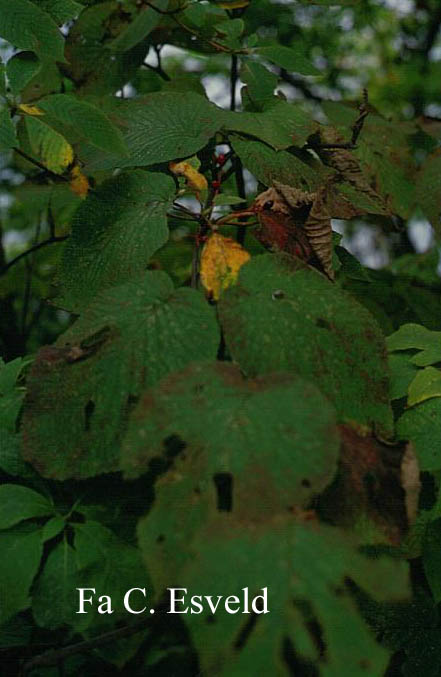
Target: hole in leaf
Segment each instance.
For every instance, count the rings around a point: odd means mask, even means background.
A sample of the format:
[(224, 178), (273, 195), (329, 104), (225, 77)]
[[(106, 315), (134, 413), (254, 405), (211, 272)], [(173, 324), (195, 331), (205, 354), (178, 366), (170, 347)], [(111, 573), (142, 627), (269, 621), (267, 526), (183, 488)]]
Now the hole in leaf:
[(310, 603), (305, 600), (294, 600), (294, 605), (300, 612), (303, 618), (306, 627), (316, 647), (318, 653), (321, 658), (324, 658), (326, 653), (326, 646), (323, 637), (323, 632), (319, 623), (315, 617)]
[(156, 542), (159, 543), (163, 543), (165, 540), (165, 536), (162, 534), (161, 534), (157, 537)]
[(241, 629), (233, 645), (235, 650), (239, 650), (243, 649), (247, 642), (258, 620), (259, 615), (253, 612), (252, 612), (249, 618), (245, 623)]
[(285, 636), (283, 643), (282, 650), (282, 657), (289, 670), (289, 674), (293, 677), (297, 677), (300, 675), (303, 677), (318, 677), (319, 671), (312, 663), (301, 657), (295, 652), (291, 639)]
[(303, 478), (301, 482), (302, 487), (309, 488), (311, 487), (311, 483), (307, 478)]
[(84, 409), (84, 419), (85, 417), (84, 426), (85, 430), (88, 431), (90, 430), (91, 420), (95, 407), (95, 403), (91, 400), (89, 400), (86, 405)]
[(233, 491), (233, 477), (231, 473), (218, 473), (213, 476), (213, 480), (217, 491), (217, 510), (222, 511), (231, 512), (232, 508), (233, 498), (232, 489)]
[(331, 327), (330, 323), (326, 320), (322, 318), (317, 318), (317, 319), (315, 323), (317, 327), (322, 328), (331, 329)]
[(177, 434), (173, 434), (164, 439), (163, 443), (165, 454), (169, 459), (173, 459), (181, 452), (186, 448), (186, 444)]
[(284, 298), (285, 296), (285, 294), (283, 290), (277, 289), (272, 292), (272, 300), (280, 300)]

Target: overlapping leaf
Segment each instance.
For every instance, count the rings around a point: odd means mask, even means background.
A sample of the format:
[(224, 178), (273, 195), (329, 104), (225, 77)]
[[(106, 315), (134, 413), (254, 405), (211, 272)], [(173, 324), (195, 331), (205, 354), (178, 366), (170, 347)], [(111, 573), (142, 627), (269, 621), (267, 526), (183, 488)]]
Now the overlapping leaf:
[[(370, 630), (365, 626), (346, 586), (347, 579), (352, 579), (375, 598), (398, 599), (407, 595), (406, 565), (388, 561), (369, 561), (361, 556), (337, 529), (282, 516), (270, 518), (263, 524), (257, 524), (245, 516), (215, 512), (209, 487), (196, 476), (182, 476), (180, 468), (158, 487), (156, 504), (138, 526), (138, 538), (158, 596), (165, 587), (185, 587), (185, 603), (176, 605), (179, 610), (188, 609), (186, 621), (199, 654), (202, 669), (208, 674), (239, 675), (252, 673), (257, 663), (262, 674), (291, 675), (289, 655), (302, 659), (310, 669), (320, 670), (321, 675), (349, 674), (362, 676), (366, 674), (382, 676), (388, 660), (386, 651), (376, 644)], [(266, 587), (268, 594), (268, 614), (254, 616), (254, 622), (250, 622), (250, 614), (244, 614), (244, 589), (248, 590), (250, 601)], [(189, 613), (191, 595), (211, 595), (213, 602), (221, 595), (220, 606), (213, 618), (205, 599), (196, 599), (205, 604), (205, 611), (199, 615)], [(241, 600), (237, 614), (227, 614), (223, 601), (229, 595), (235, 595)], [(316, 628), (326, 648), (326, 655), (321, 655), (311, 627)]]
[(219, 117), (223, 120), (223, 126), (228, 130), (244, 133), (258, 138), (278, 150), (282, 150), (294, 145), (301, 147), (309, 136), (316, 130), (317, 126), (310, 114), (305, 112), (297, 105), (285, 102), (279, 102), (263, 112), (250, 113), (244, 112), (239, 113), (225, 112)]
[(413, 443), (421, 471), (435, 472), (441, 470), (441, 446), (439, 442), (441, 435), (441, 397), (433, 397), (422, 402), (406, 410), (397, 421), (396, 430), (398, 439), (409, 440)]
[(41, 63), (37, 57), (31, 52), (20, 52), (8, 60), (6, 67), (6, 71), (10, 87), (13, 94), (19, 94), (41, 69)]
[[(270, 375), (254, 380), (244, 380), (236, 366), (225, 364), (198, 363), (177, 375), (173, 375), (145, 395), (135, 411), (125, 440), (122, 463), (127, 475), (136, 476), (145, 472), (151, 459), (173, 451), (174, 445), (185, 452), (186, 460), (178, 472), (184, 477), (188, 475), (185, 486), (191, 481), (211, 484), (211, 493), (214, 502), (214, 476), (225, 473), (231, 477), (232, 487), (231, 502), (233, 510), (244, 516), (259, 518), (268, 513), (304, 503), (311, 495), (318, 492), (331, 481), (336, 469), (338, 446), (333, 409), (313, 385), (291, 375)], [(191, 478), (193, 467), (201, 469), (198, 481)]]
[(0, 623), (2, 624), (17, 613), (29, 607), (30, 603), (29, 593), (34, 578), (38, 571), (43, 548), (39, 529), (34, 525), (25, 524), (0, 532), (0, 547), (2, 555), (0, 559), (0, 598), (2, 602), (0, 606)]
[(126, 51), (134, 47), (155, 29), (161, 18), (160, 11), (167, 8), (168, 0), (155, 0), (155, 6), (159, 11), (156, 11), (151, 7), (140, 5), (139, 12), (129, 24), (126, 29), (121, 32), (112, 42), (110, 48), (116, 51)]
[(158, 92), (145, 97), (120, 103), (111, 118), (123, 131), (124, 140), (129, 150), (129, 158), (97, 154), (86, 147), (82, 151), (82, 156), (87, 162), (87, 167), (91, 170), (130, 166), (144, 166), (192, 156), (203, 147), (221, 126), (220, 114), (222, 111), (201, 96), (192, 92)]
[(372, 316), (350, 296), (339, 290), (313, 269), (284, 255), (267, 254), (256, 257), (241, 269), (237, 285), (226, 291), (219, 304), (219, 311), (227, 345), (233, 357), (247, 374), (253, 375), (282, 370), (294, 371), (314, 382), (333, 401), (341, 420), (354, 420), (362, 424), (377, 425), (387, 434), (391, 433), (392, 418), (388, 397), (388, 385), (385, 343), (381, 332)]
[(47, 125), (37, 117), (30, 116), (26, 116), (26, 128), (28, 135), (30, 145), (35, 156), (43, 164), (51, 171), (57, 174), (62, 174), (65, 170), (73, 161), (74, 155), (72, 147), (64, 137)]
[(183, 288), (176, 291), (167, 275), (161, 272), (147, 272), (136, 280), (114, 287), (100, 294), (68, 332), (61, 337), (55, 347), (46, 347), (40, 351), (29, 377), (27, 406), (23, 421), (24, 454), (43, 475), (63, 479), (69, 477), (87, 477), (117, 469), (119, 465), (119, 442), (127, 421), (127, 416), (143, 389), (154, 384), (167, 373), (182, 368), (194, 359), (195, 354), (202, 358), (214, 359), (218, 350), (219, 332), (213, 311), (206, 303), (202, 295), (191, 289)]
[(291, 72), (296, 72), (305, 75), (319, 75), (320, 72), (305, 55), (303, 50), (299, 45), (295, 45), (288, 47), (278, 44), (277, 45), (265, 46), (256, 48), (254, 52), (262, 57)]
[[(261, 142), (232, 135), (230, 139), (234, 150), (240, 158), (244, 166), (261, 182), (267, 186), (271, 186), (275, 180), (306, 190), (314, 190), (321, 183), (320, 169), (311, 166), (294, 155), (285, 151), (277, 151)], [(325, 172), (321, 175), (324, 179)]]
[(15, 0), (11, 2), (7, 0), (0, 0), (0, 14), (2, 19), (0, 25), (0, 36), (20, 49), (33, 51), (44, 61), (55, 61), (64, 62), (64, 38), (50, 15), (28, 0)]
[(24, 486), (16, 484), (4, 484), (0, 486), (0, 529), (6, 529), (24, 520), (47, 515), (53, 513), (53, 507), (48, 499), (34, 490)]
[(80, 310), (102, 289), (129, 280), (146, 269), (150, 257), (168, 240), (166, 213), (176, 187), (171, 177), (162, 174), (150, 173), (140, 170), (121, 174), (102, 184), (99, 189), (89, 195), (76, 213), (72, 225), (72, 234), (64, 250), (59, 273), (61, 289), (59, 301), (67, 309)]
[(53, 121), (60, 124), (72, 134), (73, 140), (84, 141), (99, 149), (120, 154), (123, 158), (128, 154), (120, 130), (112, 124), (105, 114), (97, 107), (87, 102), (66, 94), (54, 94), (38, 101), (38, 108), (47, 115), (49, 124)]
[(233, 284), (236, 280), (240, 267), (250, 259), (250, 254), (231, 238), (227, 238), (217, 233), (213, 233), (209, 238), (204, 247), (201, 257), (201, 268), (200, 273), (201, 281), (208, 293), (214, 300), (218, 300), (222, 291)]

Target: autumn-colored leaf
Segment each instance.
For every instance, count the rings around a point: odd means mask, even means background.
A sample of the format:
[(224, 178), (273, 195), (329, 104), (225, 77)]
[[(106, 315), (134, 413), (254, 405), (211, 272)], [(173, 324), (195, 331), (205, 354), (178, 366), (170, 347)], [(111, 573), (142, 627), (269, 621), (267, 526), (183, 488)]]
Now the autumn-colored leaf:
[(240, 267), (250, 259), (250, 254), (239, 244), (231, 238), (225, 237), (217, 233), (213, 233), (209, 238), (204, 247), (201, 258), (201, 280), (203, 285), (211, 297), (215, 300), (219, 299), (221, 291), (235, 283)]
[(71, 175), (71, 179), (70, 184), (71, 190), (81, 198), (85, 198), (87, 195), (90, 187), (89, 182), (87, 178), (81, 171), (80, 166), (76, 165), (72, 168)]
[(45, 113), (38, 107), (33, 105), (27, 104), (19, 104), (18, 108), (23, 112), (29, 115), (36, 116), (43, 116)]
[(208, 184), (206, 179), (190, 162), (185, 161), (181, 162), (169, 162), (169, 168), (176, 176), (183, 176), (186, 180), (188, 188), (196, 192), (208, 189)]
[(74, 152), (72, 147), (66, 139), (59, 133), (47, 125), (36, 116), (28, 116), (25, 121), (30, 144), (33, 152), (48, 169), (57, 174), (61, 174), (67, 169), (74, 159)]

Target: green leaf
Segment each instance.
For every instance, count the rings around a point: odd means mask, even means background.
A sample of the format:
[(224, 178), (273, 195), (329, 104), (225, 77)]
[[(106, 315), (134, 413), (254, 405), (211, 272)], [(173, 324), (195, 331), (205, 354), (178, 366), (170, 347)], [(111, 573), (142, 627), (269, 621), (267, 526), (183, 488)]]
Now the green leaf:
[(333, 408), (312, 385), (290, 375), (268, 375), (261, 379), (245, 380), (237, 367), (227, 364), (212, 364), (207, 362), (193, 365), (179, 374), (174, 374), (146, 394), (136, 409), (125, 440), (122, 461), (123, 468), (129, 477), (140, 475), (147, 470), (152, 459), (164, 455), (165, 460), (173, 451), (173, 446), (185, 449), (186, 460), (184, 465), (190, 474), (192, 466), (203, 467), (199, 481), (211, 484), (218, 473), (229, 473), (233, 486), (233, 509), (244, 515), (255, 517), (277, 510), (282, 512), (291, 505), (301, 505), (329, 484), (335, 474), (339, 443), (335, 425)]
[(9, 109), (6, 107), (2, 107), (0, 110), (0, 151), (7, 150), (12, 148), (18, 145), (18, 141), (16, 135), (15, 127), (11, 119)]
[(161, 174), (136, 170), (121, 174), (105, 182), (95, 191), (90, 194), (75, 214), (72, 224), (72, 234), (64, 249), (59, 272), (59, 281), (61, 288), (59, 303), (71, 310), (79, 310), (85, 307), (97, 293), (108, 287), (130, 280), (144, 271), (151, 257), (169, 239), (166, 213), (175, 192), (175, 185), (171, 177)]
[(307, 191), (313, 191), (320, 184), (320, 174), (315, 169), (292, 154), (285, 151), (277, 151), (260, 142), (241, 138), (231, 134), (230, 139), (233, 149), (240, 158), (244, 166), (262, 183), (267, 186), (271, 186), (275, 180)]
[(441, 200), (440, 196), (441, 192), (441, 154), (436, 150), (424, 163), (417, 177), (416, 186), (416, 197), (425, 215), (430, 222), (438, 236), (441, 234), (441, 224), (440, 220), (441, 210)]
[[(93, 596), (93, 605), (85, 604), (86, 615), (78, 615), (76, 625), (85, 637), (93, 639), (97, 633), (97, 626), (103, 629), (103, 626), (123, 621), (127, 625), (128, 610), (123, 606), (124, 595), (134, 587), (146, 589), (147, 597), (136, 591), (130, 596), (129, 603), (135, 611), (147, 606), (146, 614), (151, 605), (148, 600), (152, 598), (152, 587), (150, 578), (143, 564), (139, 549), (117, 538), (113, 532), (97, 522), (87, 521), (83, 524), (74, 524), (75, 535), (74, 541), (78, 571), (78, 587), (94, 587), (97, 595), (90, 592), (85, 596)], [(131, 638), (117, 640), (110, 646), (105, 646), (100, 653), (103, 659), (121, 668), (139, 649), (146, 637), (147, 631), (138, 632)], [(113, 615), (98, 614), (98, 597), (103, 594), (111, 596)]]
[(64, 518), (60, 516), (54, 516), (46, 522), (42, 530), (41, 536), (43, 543), (54, 538), (63, 531), (66, 525), (66, 522)]
[(261, 64), (247, 59), (243, 64), (240, 73), (240, 78), (247, 86), (247, 94), (255, 109), (259, 110), (263, 110), (267, 104), (270, 104), (275, 101), (274, 92), (278, 82), (278, 77)]
[(0, 395), (5, 396), (12, 395), (15, 391), (16, 382), (27, 365), (29, 365), (33, 359), (28, 357), (24, 358), (19, 357), (13, 360), (12, 360), (5, 364), (0, 357)]
[(15, 614), (29, 607), (29, 591), (33, 580), (38, 570), (42, 553), (42, 544), (40, 531), (28, 525), (22, 525), (0, 533), (0, 549), (1, 553), (0, 564), (0, 624), (4, 623)]
[(43, 569), (34, 586), (32, 598), (32, 610), (35, 621), (41, 627), (53, 629), (65, 624), (74, 625), (76, 620), (76, 612), (78, 608), (78, 599), (75, 557), (75, 552), (65, 539), (51, 550)]
[(113, 125), (105, 114), (97, 107), (87, 102), (67, 94), (53, 94), (37, 102), (38, 107), (48, 115), (47, 123), (51, 124), (52, 119), (66, 126), (76, 137), (77, 141), (86, 141), (94, 147), (112, 153), (117, 153), (127, 157), (127, 150), (120, 131)]
[(27, 487), (15, 484), (4, 484), (0, 486), (0, 529), (6, 529), (22, 521), (30, 518), (39, 517), (53, 513), (53, 507), (46, 497), (35, 491)]
[[(127, 616), (127, 611), (123, 605), (123, 599), (126, 592), (135, 586), (148, 589), (149, 598), (152, 594), (150, 578), (143, 564), (140, 552), (137, 548), (122, 541), (108, 528), (97, 522), (89, 520), (82, 524), (78, 523), (74, 525), (75, 537), (74, 542), (75, 546), (77, 567), (80, 572), (79, 580), (84, 581), (84, 585), (93, 584), (99, 594), (105, 593), (111, 597), (113, 610), (119, 616)], [(138, 595), (138, 602), (142, 601), (141, 608), (146, 604), (146, 599)], [(91, 614), (97, 622), (96, 612)], [(133, 609), (137, 603), (133, 601)], [(92, 607), (87, 607), (92, 613)]]
[(217, 206), (232, 205), (243, 203), (246, 199), (237, 196), (220, 193), (216, 195), (212, 203)]
[(433, 367), (429, 366), (419, 371), (418, 372), (409, 387), (408, 406), (412, 406), (433, 397), (441, 397), (441, 371)]
[(26, 128), (33, 153), (39, 161), (47, 167), (51, 171), (57, 174), (62, 174), (73, 161), (74, 157), (73, 149), (63, 136), (54, 130), (38, 118), (30, 115), (25, 117)]
[(388, 396), (386, 352), (382, 333), (370, 313), (350, 296), (333, 285), (322, 275), (299, 261), (282, 254), (266, 254), (254, 258), (241, 268), (237, 285), (227, 290), (221, 299), (218, 308), (227, 346), (233, 358), (248, 375), (252, 376), (273, 371), (291, 371), (311, 380), (334, 403), (341, 421), (353, 420), (361, 424), (381, 426), (387, 435), (391, 433), (392, 419)]
[(296, 72), (305, 75), (320, 75), (320, 71), (315, 67), (305, 55), (302, 48), (298, 45), (289, 47), (278, 45), (259, 47), (254, 49), (254, 53), (290, 72)]
[(96, 154), (86, 147), (82, 150), (83, 158), (89, 171), (130, 166), (146, 166), (192, 156), (207, 144), (221, 126), (223, 112), (205, 98), (193, 92), (156, 92), (148, 96), (122, 102), (112, 115), (112, 120), (121, 127), (130, 155), (129, 159)]
[(281, 101), (265, 111), (260, 113), (235, 112), (225, 111), (222, 116), (224, 129), (243, 133), (257, 138), (278, 150), (282, 150), (294, 145), (303, 146), (308, 137), (316, 130), (317, 125), (309, 113), (303, 112), (299, 105)]
[(23, 370), (32, 360), (28, 358), (17, 358), (5, 364), (0, 360), (0, 468), (11, 475), (25, 476), (29, 474), (21, 457), (19, 439), (16, 433), (16, 420), (22, 405), (25, 392), (24, 388), (16, 386), (16, 382)]
[(37, 0), (39, 7), (52, 16), (55, 22), (59, 25), (63, 24), (79, 15), (84, 9), (84, 4), (81, 4), (72, 0)]
[(69, 477), (89, 477), (99, 473), (117, 470), (119, 466), (119, 442), (127, 422), (127, 416), (143, 389), (153, 385), (167, 373), (184, 367), (197, 356), (201, 359), (215, 359), (219, 343), (219, 329), (212, 309), (201, 294), (187, 287), (174, 291), (169, 277), (164, 272), (147, 272), (137, 280), (109, 289), (98, 296), (67, 333), (58, 340), (57, 347), (46, 347), (40, 351), (28, 380), (30, 406), (25, 407), (23, 422), (24, 454), (43, 475), (61, 479)]
[[(161, 18), (161, 14), (150, 7), (141, 5), (138, 13), (135, 17), (129, 24), (126, 29), (121, 32), (110, 44), (111, 49), (122, 52), (129, 50), (139, 43), (155, 29)], [(165, 10), (168, 4), (168, 0), (155, 0), (155, 7), (161, 10)]]
[[(362, 676), (366, 674), (382, 677), (388, 661), (387, 652), (377, 644), (371, 631), (365, 624), (349, 591), (348, 580), (353, 581), (374, 598), (402, 598), (408, 595), (406, 564), (389, 560), (367, 560), (359, 553), (341, 531), (325, 525), (299, 523), (292, 516), (269, 519), (261, 524), (213, 510), (211, 492), (203, 485), (188, 481), (186, 495), (180, 489), (185, 480), (176, 473), (158, 486), (157, 499), (149, 515), (139, 523), (138, 531), (139, 543), (159, 597), (163, 588), (178, 584), (188, 592), (177, 591), (177, 598), (185, 594), (187, 604), (175, 606), (180, 611), (189, 606), (191, 595), (211, 595), (215, 604), (221, 594), (220, 608), (213, 617), (204, 598), (204, 612), (198, 615), (196, 605), (185, 616), (203, 673), (236, 676), (254, 674), (258, 665), (258, 673), (264, 675), (290, 675), (284, 654), (286, 647), (312, 665), (313, 674)], [(269, 614), (251, 615), (251, 600), (267, 588)], [(228, 595), (238, 596), (240, 601), (239, 614), (228, 614), (223, 604)], [(310, 630), (313, 623), (326, 649), (324, 657)], [(249, 590), (249, 612), (244, 614), (244, 589)]]
[(20, 49), (34, 51), (42, 61), (57, 61), (65, 63), (64, 54), (64, 38), (50, 15), (28, 0), (15, 0), (11, 2), (7, 0), (0, 0), (0, 14), (2, 18), (0, 26), (0, 36)]
[(15, 95), (19, 94), (29, 83), (33, 78), (41, 69), (41, 61), (35, 56), (33, 52), (25, 51), (14, 55), (8, 61), (6, 67), (6, 72), (12, 93)]
[(441, 362), (441, 331), (432, 331), (421, 325), (410, 323), (403, 325), (394, 333), (386, 339), (388, 349), (390, 352), (413, 349), (422, 351), (411, 357), (411, 362), (418, 366), (427, 366)]
[(439, 443), (441, 432), (441, 398), (434, 397), (406, 410), (397, 422), (396, 427), (397, 436), (403, 440), (409, 440), (413, 443), (421, 471), (435, 472), (441, 470), (441, 447)]
[(407, 396), (409, 387), (418, 372), (418, 368), (410, 362), (408, 354), (398, 353), (394, 353), (389, 355), (388, 359), (390, 374), (390, 396), (392, 400), (399, 399)]

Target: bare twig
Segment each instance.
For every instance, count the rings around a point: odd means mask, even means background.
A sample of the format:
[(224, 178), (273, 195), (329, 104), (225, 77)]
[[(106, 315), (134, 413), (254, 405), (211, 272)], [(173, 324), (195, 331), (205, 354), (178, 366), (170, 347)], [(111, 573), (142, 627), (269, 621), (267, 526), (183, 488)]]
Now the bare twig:
[(231, 60), (230, 77), (230, 110), (235, 112), (236, 108), (236, 90), (238, 78), (238, 58), (236, 54), (232, 54)]
[(281, 68), (279, 71), (279, 75), (284, 81), (297, 89), (301, 91), (305, 98), (316, 101), (321, 102), (322, 100), (319, 96), (315, 95), (309, 88), (305, 82), (299, 78), (296, 78), (285, 69)]
[(86, 640), (60, 649), (53, 649), (31, 659), (23, 664), (21, 673), (24, 677), (37, 667), (57, 665), (71, 656), (75, 655), (114, 641), (124, 637), (130, 636), (148, 628), (147, 620), (143, 619), (142, 621), (102, 634), (90, 640)]
[(352, 126), (352, 134), (351, 141), (352, 147), (355, 147), (356, 143), (364, 124), (365, 119), (369, 112), (367, 107), (368, 105), (368, 92), (366, 88), (363, 91), (363, 97), (358, 109), (360, 113)]
[(28, 249), (15, 257), (0, 269), (0, 276), (4, 275), (7, 271), (19, 261), (23, 258), (28, 256), (41, 248), (53, 243), (65, 241), (69, 236), (59, 236), (57, 237), (51, 237), (43, 241), (32, 246)]

